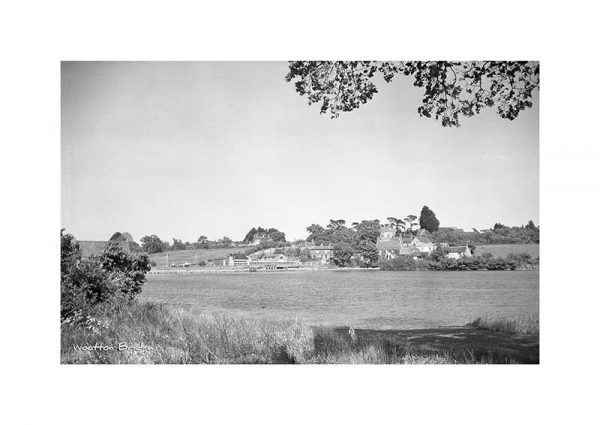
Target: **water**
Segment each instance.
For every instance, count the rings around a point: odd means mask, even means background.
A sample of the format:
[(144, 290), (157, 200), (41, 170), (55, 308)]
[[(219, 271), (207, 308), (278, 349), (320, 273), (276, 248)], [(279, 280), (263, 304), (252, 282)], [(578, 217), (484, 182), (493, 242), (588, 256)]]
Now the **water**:
[(190, 306), (192, 310), (204, 312), (229, 312), (262, 319), (277, 320), (299, 318), (310, 324), (378, 329), (413, 329), (463, 325), (479, 316), (490, 315), (505, 317), (522, 316), (537, 316), (539, 311), (539, 271), (507, 272), (448, 272), (312, 271), (301, 272), (159, 275), (148, 275), (141, 299)]

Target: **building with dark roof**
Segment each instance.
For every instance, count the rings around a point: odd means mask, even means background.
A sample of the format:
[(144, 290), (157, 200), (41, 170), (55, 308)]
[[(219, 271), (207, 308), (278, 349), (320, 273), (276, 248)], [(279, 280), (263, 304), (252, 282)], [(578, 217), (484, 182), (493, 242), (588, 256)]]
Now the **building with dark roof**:
[(333, 252), (334, 250), (333, 246), (329, 245), (316, 245), (314, 246), (310, 246), (308, 247), (311, 257), (316, 259), (323, 264), (326, 264), (330, 262), (333, 256)]
[(235, 266), (246, 266), (250, 265), (250, 258), (245, 255), (240, 253), (236, 253), (236, 254), (229, 255), (228, 260), (228, 265), (232, 267)]
[(395, 258), (398, 254), (401, 248), (401, 238), (381, 238), (377, 241), (376, 248), (378, 251), (380, 258), (388, 260)]

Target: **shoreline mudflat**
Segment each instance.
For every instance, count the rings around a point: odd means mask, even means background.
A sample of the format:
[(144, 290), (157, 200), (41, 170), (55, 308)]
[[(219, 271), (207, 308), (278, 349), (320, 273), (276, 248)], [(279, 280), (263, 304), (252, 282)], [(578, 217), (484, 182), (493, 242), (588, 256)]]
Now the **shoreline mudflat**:
[(488, 356), (493, 357), (496, 363), (508, 363), (539, 364), (539, 335), (518, 335), (473, 328), (468, 326), (444, 327), (424, 329), (398, 330), (352, 329), (346, 326), (340, 327), (322, 327), (316, 326), (312, 328), (330, 332), (341, 338), (351, 338), (350, 334), (354, 333), (356, 338), (368, 344), (376, 343), (393, 347), (400, 351), (415, 352), (421, 354), (453, 354), (458, 353), (476, 358)]

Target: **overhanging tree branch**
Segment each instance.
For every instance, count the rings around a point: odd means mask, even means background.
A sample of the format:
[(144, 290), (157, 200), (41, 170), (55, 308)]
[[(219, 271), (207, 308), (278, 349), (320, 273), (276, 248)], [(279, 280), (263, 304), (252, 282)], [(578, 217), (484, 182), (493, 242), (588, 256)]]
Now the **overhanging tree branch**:
[[(498, 114), (503, 118), (511, 120), (515, 119), (521, 111), (532, 106), (533, 90), (539, 89), (539, 62), (524, 62), (490, 61), (446, 62), (442, 61), (416, 62), (338, 61), (334, 62), (320, 61), (294, 61), (289, 63), (289, 71), (285, 78), (287, 82), (295, 81), (296, 91), (302, 96), (306, 95), (309, 103), (321, 103), (320, 114), (329, 114), (332, 119), (338, 117), (340, 113), (352, 111), (371, 100), (377, 92), (377, 88), (373, 80), (378, 72), (386, 83), (391, 82), (395, 75), (400, 74), (414, 79), (413, 86), (426, 88), (422, 103), (417, 110), (420, 116), (440, 118), (444, 127), (459, 127), (459, 116), (470, 117), (479, 113), (483, 108), (496, 106)], [(453, 72), (453, 81), (448, 81), (449, 71)]]

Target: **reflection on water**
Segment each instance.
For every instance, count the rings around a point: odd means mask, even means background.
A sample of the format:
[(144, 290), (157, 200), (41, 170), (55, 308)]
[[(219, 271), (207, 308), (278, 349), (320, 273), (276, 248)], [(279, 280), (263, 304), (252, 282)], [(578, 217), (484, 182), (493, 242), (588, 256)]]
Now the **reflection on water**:
[(188, 305), (198, 311), (233, 312), (251, 317), (275, 320), (299, 318), (311, 324), (380, 329), (407, 329), (463, 325), (480, 315), (496, 315), (506, 317), (521, 315), (537, 316), (539, 309), (539, 271), (511, 272), (424, 272), (332, 271), (328, 272), (286, 272), (235, 274), (220, 274), (149, 275), (141, 299)]

